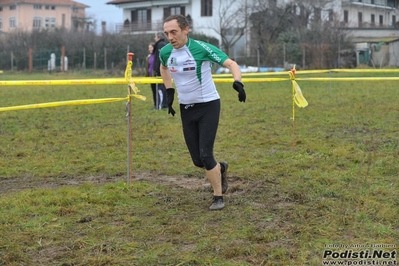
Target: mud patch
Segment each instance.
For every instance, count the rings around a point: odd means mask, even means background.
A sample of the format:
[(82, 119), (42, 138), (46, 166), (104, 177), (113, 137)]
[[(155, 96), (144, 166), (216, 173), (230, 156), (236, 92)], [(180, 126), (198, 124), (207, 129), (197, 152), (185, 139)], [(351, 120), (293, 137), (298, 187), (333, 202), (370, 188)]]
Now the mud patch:
[[(0, 195), (12, 192), (16, 192), (28, 189), (46, 188), (51, 189), (58, 188), (64, 186), (76, 186), (87, 183), (100, 185), (117, 182), (126, 181), (126, 177), (122, 176), (96, 176), (80, 177), (63, 175), (58, 177), (41, 178), (33, 177), (4, 178), (0, 177)], [(168, 185), (193, 190), (212, 190), (210, 184), (205, 177), (201, 178), (197, 177), (190, 177), (182, 175), (175, 176), (171, 176), (149, 172), (134, 174), (131, 182), (138, 182), (143, 181), (152, 182), (157, 184)], [(228, 178), (229, 184), (229, 192), (239, 193), (245, 190), (249, 186), (248, 181), (244, 181), (238, 177), (233, 176)]]

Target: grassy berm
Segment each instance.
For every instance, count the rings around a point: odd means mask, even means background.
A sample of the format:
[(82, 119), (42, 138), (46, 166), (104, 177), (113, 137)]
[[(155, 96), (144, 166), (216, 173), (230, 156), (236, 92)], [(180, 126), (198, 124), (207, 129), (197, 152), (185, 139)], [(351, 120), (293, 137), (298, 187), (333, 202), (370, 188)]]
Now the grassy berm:
[[(0, 112), (0, 265), (58, 265), (63, 266), (100, 265), (326, 265), (325, 250), (339, 254), (338, 258), (326, 257), (327, 262), (350, 261), (340, 258), (345, 251), (360, 252), (365, 250), (390, 252), (399, 251), (399, 146), (399, 83), (395, 81), (298, 81), (309, 106), (295, 109), (295, 118), (293, 122), (291, 81), (246, 83), (247, 101), (241, 104), (230, 83), (217, 83), (222, 102), (221, 120), (215, 147), (215, 158), (228, 161), (230, 187), (225, 196), (226, 208), (221, 211), (208, 211), (213, 197), (202, 170), (193, 166), (183, 139), (179, 114), (172, 118), (165, 110), (153, 111), (149, 84), (137, 85), (148, 101), (133, 100), (133, 179), (127, 180), (127, 123), (125, 101), (110, 103)], [(80, 86), (20, 86), (0, 88), (0, 107), (70, 100), (127, 97), (126, 85)], [(80, 74), (25, 75), (4, 73), (0, 80), (91, 78)], [(392, 257), (376, 258), (381, 262), (398, 261)], [(378, 76), (368, 72), (365, 76)]]

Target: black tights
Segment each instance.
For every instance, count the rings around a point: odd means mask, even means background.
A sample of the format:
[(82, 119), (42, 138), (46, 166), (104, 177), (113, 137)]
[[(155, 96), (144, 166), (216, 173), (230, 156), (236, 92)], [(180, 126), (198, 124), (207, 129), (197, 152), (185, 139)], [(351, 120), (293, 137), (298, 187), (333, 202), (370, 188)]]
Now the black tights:
[(157, 108), (157, 97), (156, 84), (151, 84), (150, 83), (151, 87), (153, 98), (154, 107)]
[(193, 162), (195, 166), (203, 168), (204, 166), (207, 171), (213, 169), (217, 164), (213, 154), (213, 149), (217, 131), (219, 122), (220, 110), (221, 108), (220, 99), (205, 103), (199, 103), (190, 105), (180, 104), (180, 109), (184, 138)]

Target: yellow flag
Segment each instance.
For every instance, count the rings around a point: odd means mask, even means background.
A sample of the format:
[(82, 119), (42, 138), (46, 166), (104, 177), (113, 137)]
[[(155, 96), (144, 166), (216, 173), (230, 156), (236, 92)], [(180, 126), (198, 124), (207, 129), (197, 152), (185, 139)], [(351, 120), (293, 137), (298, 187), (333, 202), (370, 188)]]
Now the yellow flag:
[(308, 104), (307, 100), (305, 99), (299, 86), (295, 80), (292, 80), (293, 91), (295, 92), (294, 95), (294, 100), (297, 106), (303, 108), (307, 106)]
[(139, 95), (138, 93), (140, 92), (135, 83), (132, 77), (132, 64), (133, 66), (132, 60), (133, 59), (129, 58), (125, 71), (125, 80), (127, 81), (128, 85), (130, 88), (135, 94), (131, 95), (138, 99), (145, 101), (146, 99), (147, 98), (143, 95)]
[(293, 99), (297, 106), (300, 107), (304, 108), (305, 107), (309, 104), (308, 103), (304, 97), (300, 88), (295, 79), (296, 68), (294, 67), (297, 65), (294, 65), (292, 69), (288, 73), (290, 78), (292, 82), (292, 85)]

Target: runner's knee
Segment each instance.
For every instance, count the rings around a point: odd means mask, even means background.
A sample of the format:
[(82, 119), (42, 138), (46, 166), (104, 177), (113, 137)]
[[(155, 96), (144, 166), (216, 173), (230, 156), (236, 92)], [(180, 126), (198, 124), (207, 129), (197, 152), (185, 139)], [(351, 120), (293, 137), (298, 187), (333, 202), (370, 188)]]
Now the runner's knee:
[(200, 155), (201, 161), (206, 170), (210, 170), (214, 168), (217, 164), (216, 160), (214, 159), (213, 155), (201, 155), (201, 157)]
[(198, 167), (200, 168), (204, 168), (204, 164), (202, 162), (199, 158), (197, 159), (192, 158), (193, 164)]

